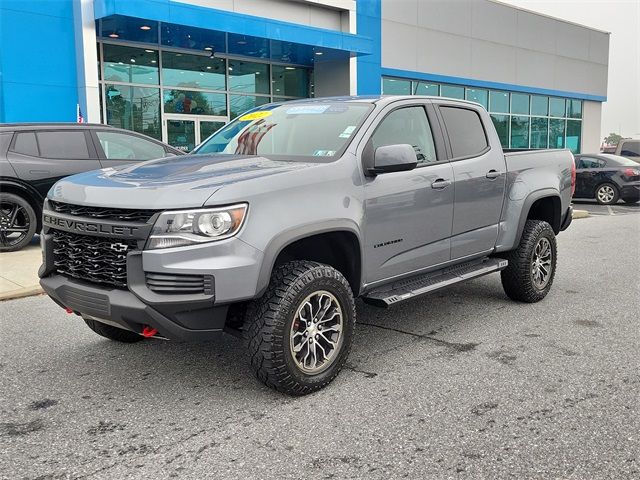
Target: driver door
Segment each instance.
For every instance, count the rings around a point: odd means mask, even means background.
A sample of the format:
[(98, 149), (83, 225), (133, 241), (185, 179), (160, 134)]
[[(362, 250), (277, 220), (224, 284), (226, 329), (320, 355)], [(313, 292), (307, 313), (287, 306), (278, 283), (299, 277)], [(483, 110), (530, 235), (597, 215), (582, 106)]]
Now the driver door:
[(388, 279), (424, 269), (449, 261), (451, 253), (450, 239), (452, 228), (454, 199), (453, 170), (445, 155), (441, 134), (434, 114), (427, 115), (428, 106), (424, 104), (406, 104), (399, 107), (392, 107), (373, 130), (369, 139), (374, 149), (381, 146), (396, 144), (411, 144), (416, 151), (418, 166), (410, 171), (384, 173), (365, 179), (365, 282), (369, 285)]

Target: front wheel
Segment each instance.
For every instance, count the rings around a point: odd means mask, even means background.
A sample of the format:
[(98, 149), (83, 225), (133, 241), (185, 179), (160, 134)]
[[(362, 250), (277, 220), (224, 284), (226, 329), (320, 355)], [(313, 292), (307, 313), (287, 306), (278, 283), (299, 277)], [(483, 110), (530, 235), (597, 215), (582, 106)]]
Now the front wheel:
[(604, 205), (610, 205), (614, 204), (618, 201), (619, 197), (619, 193), (617, 187), (610, 183), (605, 183), (597, 187), (595, 196), (598, 203)]
[(538, 302), (546, 296), (551, 288), (555, 274), (557, 255), (557, 250), (555, 234), (552, 228), (547, 222), (538, 220), (527, 220), (522, 235), (520, 243), (516, 249), (507, 253), (505, 257), (510, 264), (501, 272), (502, 285), (507, 296), (513, 300), (530, 303)]
[(327, 385), (336, 377), (346, 361), (351, 345), (356, 316), (354, 299), (349, 284), (341, 273), (330, 266), (308, 261), (293, 261), (278, 267), (273, 273), (268, 290), (262, 297), (251, 304), (246, 312), (244, 333), (252, 366), (258, 378), (269, 387), (291, 395), (305, 395), (320, 389)]

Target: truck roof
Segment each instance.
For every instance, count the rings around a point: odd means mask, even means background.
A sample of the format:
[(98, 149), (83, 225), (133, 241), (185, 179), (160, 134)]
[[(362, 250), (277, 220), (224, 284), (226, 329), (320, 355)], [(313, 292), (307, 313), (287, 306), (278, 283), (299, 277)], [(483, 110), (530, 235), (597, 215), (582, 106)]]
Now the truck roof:
[(326, 97), (310, 98), (288, 101), (285, 103), (292, 104), (320, 103), (328, 101), (335, 102), (351, 102), (385, 104), (401, 100), (409, 100), (424, 99), (457, 102), (468, 104), (477, 105), (476, 102), (469, 101), (436, 96), (412, 95), (358, 95), (354, 96), (344, 96)]

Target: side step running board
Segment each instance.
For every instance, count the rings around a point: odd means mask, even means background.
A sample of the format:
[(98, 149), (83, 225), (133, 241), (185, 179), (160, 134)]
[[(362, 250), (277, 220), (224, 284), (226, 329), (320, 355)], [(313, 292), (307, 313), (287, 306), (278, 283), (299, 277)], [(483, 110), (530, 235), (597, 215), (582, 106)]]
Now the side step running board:
[(509, 261), (497, 258), (483, 258), (440, 270), (407, 278), (378, 288), (366, 293), (363, 297), (364, 302), (375, 306), (386, 307), (454, 284), (502, 270), (507, 267)]

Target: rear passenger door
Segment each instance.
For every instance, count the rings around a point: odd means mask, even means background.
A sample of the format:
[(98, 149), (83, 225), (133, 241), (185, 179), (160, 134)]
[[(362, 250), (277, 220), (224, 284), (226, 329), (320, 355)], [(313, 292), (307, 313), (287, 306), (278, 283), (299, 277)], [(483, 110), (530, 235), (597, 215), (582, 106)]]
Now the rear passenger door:
[(93, 133), (97, 141), (95, 143), (100, 157), (100, 161), (103, 167), (107, 167), (166, 157), (167, 153), (163, 145), (137, 135), (118, 131), (111, 131), (106, 130), (95, 130)]
[(14, 135), (7, 156), (17, 175), (21, 179), (30, 183), (44, 196), (50, 188), (58, 179), (81, 172), (97, 169), (101, 167), (87, 129), (77, 129), (25, 131), (17, 131)]
[(499, 224), (505, 191), (506, 175), (506, 166), (504, 156), (500, 148), (492, 149), (486, 126), (490, 124), (489, 116), (484, 112), (484, 121), (480, 110), (466, 105), (453, 103), (438, 105), (450, 148), (451, 161), (454, 177), (454, 208), (451, 244), (451, 260), (488, 252), (493, 249), (497, 240)]

